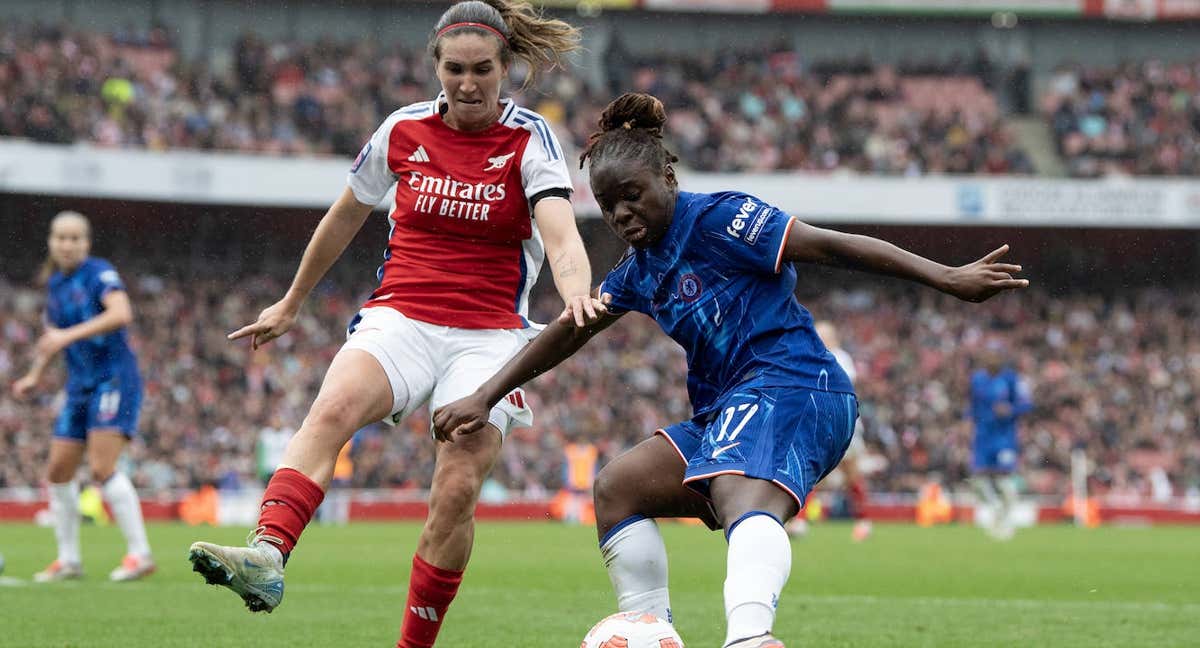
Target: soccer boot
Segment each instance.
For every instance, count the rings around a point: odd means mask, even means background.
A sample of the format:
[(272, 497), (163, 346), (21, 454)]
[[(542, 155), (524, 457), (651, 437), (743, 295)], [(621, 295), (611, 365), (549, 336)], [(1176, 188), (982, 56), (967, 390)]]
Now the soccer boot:
[(785, 648), (784, 643), (769, 633), (739, 640), (726, 645), (725, 648)]
[(284, 570), (280, 553), (254, 536), (247, 547), (221, 546), (205, 542), (196, 542), (191, 545), (188, 558), (193, 563), (193, 570), (201, 574), (209, 584), (226, 586), (240, 596), (249, 610), (253, 612), (270, 612), (281, 603), (284, 592)]
[(68, 563), (56, 559), (48, 566), (43, 570), (33, 575), (33, 581), (37, 583), (42, 583), (57, 582), (71, 580), (80, 580), (83, 576), (83, 572), (80, 565), (76, 564)]
[(127, 554), (123, 559), (121, 564), (112, 571), (109, 576), (110, 581), (119, 582), (134, 581), (148, 576), (156, 571), (156, 566), (152, 558), (148, 557), (143, 557), (133, 554)]
[(852, 532), (852, 540), (855, 542), (863, 542), (872, 534), (872, 523), (868, 520), (860, 520), (855, 523)]

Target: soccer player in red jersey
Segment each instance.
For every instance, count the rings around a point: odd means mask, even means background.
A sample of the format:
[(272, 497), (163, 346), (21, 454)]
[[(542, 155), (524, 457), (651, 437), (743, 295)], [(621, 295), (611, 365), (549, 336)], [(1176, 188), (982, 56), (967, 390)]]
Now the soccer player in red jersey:
[[(389, 217), (390, 234), (377, 288), (350, 324), (348, 340), (333, 361), (307, 417), (293, 438), (263, 497), (260, 520), (246, 547), (224, 547), (202, 542), (193, 544), (188, 558), (208, 582), (225, 585), (241, 596), (252, 611), (271, 611), (282, 599), (284, 564), (328, 487), (338, 451), (358, 428), (380, 419), (396, 423), (428, 401), (434, 408), (470, 394), (531, 339), (539, 329), (527, 320), (529, 292), (546, 257), (565, 305), (564, 315), (581, 326), (598, 320), (590, 295), (590, 267), (569, 200), (572, 184), (562, 150), (544, 118), (500, 96), (513, 57), (524, 60), (533, 72), (559, 63), (562, 55), (577, 48), (578, 31), (564, 22), (543, 17), (523, 0), (457, 2), (441, 16), (431, 37), (430, 50), (443, 91), (434, 100), (404, 107), (388, 117), (366, 144), (350, 170), (347, 189), (324, 216), (306, 250), (290, 289), (282, 300), (263, 311), (257, 321), (229, 335), (230, 339), (250, 338), (254, 349), (288, 332), (309, 292), (335, 261), (388, 190), (396, 187)], [(517, 391), (490, 412), (488, 433), (451, 443), (438, 443), (428, 516), (418, 542), (399, 647), (431, 647), (467, 566), (473, 541), (475, 504), (483, 481), (497, 459), (504, 434), (515, 425), (529, 425), (532, 419), (522, 394)]]

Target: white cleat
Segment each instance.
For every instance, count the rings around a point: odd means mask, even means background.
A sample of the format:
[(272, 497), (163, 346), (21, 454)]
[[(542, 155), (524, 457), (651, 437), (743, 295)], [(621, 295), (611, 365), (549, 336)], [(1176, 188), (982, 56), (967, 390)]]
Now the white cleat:
[(133, 554), (127, 554), (123, 559), (121, 564), (110, 573), (109, 580), (115, 582), (125, 582), (138, 580), (153, 574), (156, 570), (156, 566), (152, 558), (140, 556)]
[(784, 643), (769, 633), (739, 640), (726, 645), (725, 648), (785, 648)]
[(221, 585), (229, 588), (241, 597), (250, 611), (255, 612), (264, 611), (269, 613), (280, 604), (284, 591), (284, 571), (281, 554), (273, 548), (262, 543), (255, 543), (248, 547), (221, 546), (205, 542), (196, 542), (191, 545), (188, 558), (193, 563), (193, 570), (202, 574), (208, 584)]
[(56, 559), (48, 566), (43, 570), (33, 575), (32, 581), (36, 583), (43, 583), (58, 582), (70, 580), (78, 580), (83, 578), (83, 572), (81, 566), (77, 564), (67, 563)]

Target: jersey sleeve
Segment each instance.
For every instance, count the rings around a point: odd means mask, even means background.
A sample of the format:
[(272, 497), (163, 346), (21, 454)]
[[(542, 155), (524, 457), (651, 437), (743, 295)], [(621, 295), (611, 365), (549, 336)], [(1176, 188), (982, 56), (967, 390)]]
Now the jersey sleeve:
[(109, 262), (97, 260), (91, 282), (91, 287), (93, 294), (97, 300), (101, 300), (109, 293), (115, 291), (125, 291), (126, 288), (116, 269)]
[(547, 122), (539, 117), (523, 125), (532, 133), (525, 148), (521, 162), (522, 181), (526, 197), (530, 198), (549, 189), (561, 189), (570, 192), (574, 186), (565, 159), (562, 148)]
[(793, 217), (754, 197), (742, 194), (730, 194), (702, 215), (699, 229), (706, 252), (710, 253), (712, 258), (721, 260), (734, 269), (772, 274), (780, 271), (788, 233), (794, 222)]
[(1012, 387), (1011, 391), (1013, 398), (1013, 416), (1019, 416), (1024, 415), (1033, 409), (1032, 391), (1028, 382), (1023, 378), (1014, 372), (1011, 379), (1012, 383)]
[(376, 205), (383, 199), (389, 189), (396, 181), (396, 177), (392, 172), (388, 164), (388, 148), (391, 130), (395, 125), (394, 119), (388, 119), (379, 127), (365, 145), (354, 162), (347, 176), (347, 183), (358, 201), (363, 204)]
[(621, 314), (631, 311), (645, 312), (645, 309), (640, 307), (642, 302), (636, 289), (636, 273), (632, 257), (627, 255), (608, 273), (600, 285), (599, 293), (602, 298), (604, 294), (608, 294), (612, 297), (608, 307), (610, 313)]

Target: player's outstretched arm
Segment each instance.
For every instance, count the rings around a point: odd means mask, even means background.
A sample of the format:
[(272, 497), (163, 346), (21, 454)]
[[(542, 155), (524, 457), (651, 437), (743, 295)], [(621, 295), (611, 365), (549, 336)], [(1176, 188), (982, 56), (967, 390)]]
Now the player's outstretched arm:
[(575, 215), (569, 199), (547, 198), (538, 202), (534, 209), (534, 215), (541, 233), (556, 287), (574, 324), (580, 328), (598, 322), (603, 307), (590, 297), (591, 268), (586, 251), (575, 223)]
[[(602, 311), (598, 312), (598, 320), (592, 325), (581, 327), (576, 326), (573, 313), (568, 309), (472, 394), (438, 409), (433, 416), (433, 434), (440, 441), (452, 441), (455, 434), (470, 434), (482, 429), (488, 421), (488, 414), (498, 401), (514, 389), (551, 369), (576, 352), (594, 336), (617, 320), (621, 315)], [(600, 306), (598, 300), (593, 306)]]
[(784, 249), (784, 258), (789, 261), (817, 263), (860, 270), (902, 278), (922, 283), (967, 301), (982, 302), (1003, 290), (1028, 287), (1028, 280), (1015, 278), (1013, 274), (1021, 271), (1021, 266), (998, 261), (1009, 249), (1007, 243), (978, 260), (962, 266), (950, 267), (909, 252), (880, 239), (819, 228), (797, 221), (791, 227)]
[(230, 341), (250, 336), (252, 348), (256, 349), (287, 332), (292, 326), (301, 306), (311, 291), (337, 259), (360, 229), (374, 206), (358, 202), (350, 188), (346, 188), (321, 220), (307, 246), (291, 286), (282, 299), (262, 312), (254, 323), (247, 325), (228, 335)]

